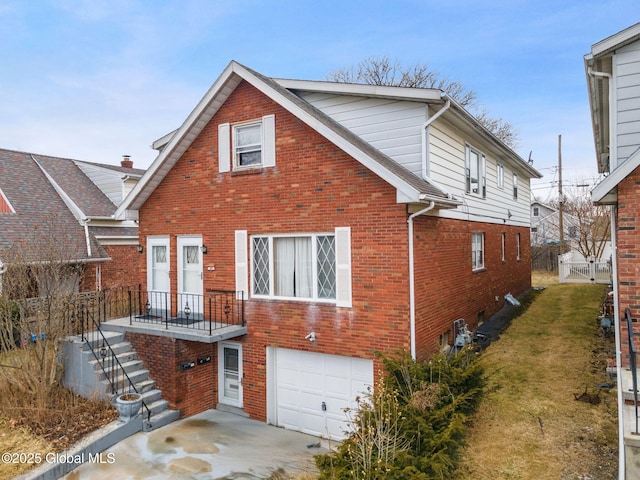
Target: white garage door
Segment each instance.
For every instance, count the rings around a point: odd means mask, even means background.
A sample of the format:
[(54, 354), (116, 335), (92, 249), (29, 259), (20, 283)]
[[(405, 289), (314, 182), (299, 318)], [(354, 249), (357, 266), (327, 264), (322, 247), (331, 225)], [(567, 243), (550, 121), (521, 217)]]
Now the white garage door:
[(274, 396), (270, 396), (276, 407), (272, 408), (276, 425), (327, 438), (338, 439), (344, 438), (344, 433), (347, 427), (347, 416), (343, 409), (356, 407), (355, 398), (362, 395), (373, 382), (373, 360), (285, 349), (272, 348), (270, 354), (273, 359), (271, 371), (276, 375), (271, 379)]

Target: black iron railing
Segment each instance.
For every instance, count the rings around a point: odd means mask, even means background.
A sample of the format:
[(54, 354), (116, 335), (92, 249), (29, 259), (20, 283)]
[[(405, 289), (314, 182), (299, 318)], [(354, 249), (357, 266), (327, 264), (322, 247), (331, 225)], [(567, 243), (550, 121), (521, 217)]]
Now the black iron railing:
[(638, 391), (637, 364), (637, 350), (635, 342), (632, 319), (630, 309), (626, 308), (624, 313), (627, 324), (630, 366), (632, 378), (633, 397), (635, 412), (635, 429), (634, 433), (638, 435), (639, 427), (639, 422)]
[[(99, 323), (86, 305), (80, 304), (77, 312), (80, 329), (80, 333), (82, 340), (86, 342), (94, 357), (97, 361), (103, 374), (108, 382), (110, 389), (112, 395), (116, 396), (126, 394), (140, 394), (124, 367), (104, 335), (100, 327)], [(146, 403), (142, 400), (142, 407), (146, 415), (148, 421), (150, 420), (151, 412)]]
[(130, 323), (136, 322), (163, 325), (167, 329), (174, 327), (181, 327), (206, 332), (210, 335), (216, 330), (230, 326), (245, 326), (244, 292), (228, 291), (212, 291), (205, 295), (137, 290), (138, 291), (129, 290), (131, 308), (130, 314)]

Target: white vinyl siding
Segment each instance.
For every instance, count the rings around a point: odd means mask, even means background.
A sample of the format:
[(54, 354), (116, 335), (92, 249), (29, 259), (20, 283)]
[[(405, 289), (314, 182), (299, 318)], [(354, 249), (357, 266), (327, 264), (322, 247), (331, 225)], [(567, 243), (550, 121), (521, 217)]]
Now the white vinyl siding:
[(137, 180), (129, 180), (126, 185), (123, 181), (124, 174), (120, 171), (110, 169), (81, 162), (74, 162), (78, 167), (109, 199), (113, 204), (117, 206), (121, 204), (124, 198), (137, 182)]
[(636, 42), (620, 49), (614, 57), (615, 92), (616, 98), (616, 123), (617, 134), (615, 139), (618, 165), (627, 160), (637, 149), (640, 144), (640, 42)]
[(384, 153), (388, 155), (416, 175), (421, 175), (422, 163), (422, 126), (427, 119), (427, 106), (421, 103), (398, 100), (309, 92), (301, 92), (300, 95), (307, 101), (346, 127)]

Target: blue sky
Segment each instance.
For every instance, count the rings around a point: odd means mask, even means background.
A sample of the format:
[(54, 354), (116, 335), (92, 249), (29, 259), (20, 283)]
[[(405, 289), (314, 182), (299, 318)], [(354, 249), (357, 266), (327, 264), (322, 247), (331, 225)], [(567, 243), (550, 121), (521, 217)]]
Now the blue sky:
[(558, 135), (562, 135), (563, 174), (567, 184), (591, 180), (597, 172), (589, 114), (583, 58), (593, 44), (640, 21), (640, 6), (636, 0), (516, 0), (490, 1), (474, 0), (315, 1), (189, 0), (0, 0), (0, 147), (98, 162), (118, 164), (123, 153), (131, 155), (136, 167), (147, 168), (156, 156), (149, 144), (180, 125), (231, 59), (236, 60), (268, 76), (320, 80), (333, 70), (352, 65), (371, 55), (386, 55), (405, 64), (421, 63), (476, 92), (484, 110), (513, 124), (519, 132), (520, 144), (516, 150), (525, 160), (533, 150), (534, 165), (546, 177), (534, 183), (534, 193), (543, 200), (547, 198), (546, 188), (557, 178)]

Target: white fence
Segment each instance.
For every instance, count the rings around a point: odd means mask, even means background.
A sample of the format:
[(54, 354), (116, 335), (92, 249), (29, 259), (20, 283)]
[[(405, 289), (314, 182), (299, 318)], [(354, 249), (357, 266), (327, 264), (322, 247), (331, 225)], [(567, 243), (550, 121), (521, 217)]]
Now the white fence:
[(612, 279), (612, 272), (611, 263), (607, 261), (600, 261), (593, 258), (581, 261), (574, 261), (569, 259), (565, 256), (561, 255), (558, 257), (559, 277), (559, 283), (611, 283)]

